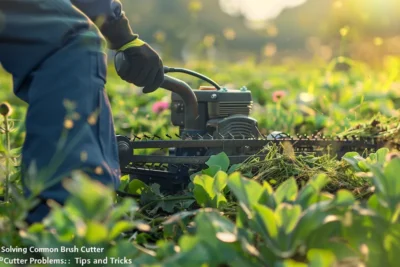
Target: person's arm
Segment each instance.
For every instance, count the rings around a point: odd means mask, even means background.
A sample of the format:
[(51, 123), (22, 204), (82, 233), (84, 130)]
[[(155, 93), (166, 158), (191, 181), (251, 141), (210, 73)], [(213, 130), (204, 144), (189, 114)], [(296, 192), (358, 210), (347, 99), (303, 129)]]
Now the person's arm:
[[(72, 4), (79, 9), (84, 13), (90, 18), (93, 19), (100, 16), (113, 17), (115, 16), (115, 12), (116, 8), (121, 10), (121, 5), (119, 1), (111, 0), (71, 0)], [(121, 12), (120, 10), (119, 13)]]
[(133, 33), (126, 16), (122, 9), (122, 3), (118, 0), (71, 0), (72, 4), (75, 6), (88, 16), (97, 25), (104, 36), (107, 40), (110, 49), (115, 50), (119, 49), (128, 43), (138, 39), (138, 35)]
[(123, 10), (120, 0), (71, 0), (72, 4), (88, 16), (99, 28), (101, 32), (107, 40), (109, 48), (117, 51), (116, 57), (126, 63), (120, 66), (116, 66), (117, 74), (124, 80), (139, 86), (145, 87), (145, 91), (151, 92), (155, 90), (161, 85), (164, 80), (163, 62), (157, 53), (145, 42), (141, 40), (137, 34), (133, 33), (128, 20)]

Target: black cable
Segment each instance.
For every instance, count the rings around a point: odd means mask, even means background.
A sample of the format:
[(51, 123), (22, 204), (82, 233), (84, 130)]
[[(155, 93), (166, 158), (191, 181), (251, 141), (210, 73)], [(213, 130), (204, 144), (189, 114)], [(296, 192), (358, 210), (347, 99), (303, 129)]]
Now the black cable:
[(190, 75), (198, 78), (209, 83), (214, 86), (217, 90), (221, 90), (221, 86), (216, 82), (209, 78), (197, 72), (186, 69), (180, 68), (164, 67), (164, 73), (168, 73), (175, 72), (188, 74)]

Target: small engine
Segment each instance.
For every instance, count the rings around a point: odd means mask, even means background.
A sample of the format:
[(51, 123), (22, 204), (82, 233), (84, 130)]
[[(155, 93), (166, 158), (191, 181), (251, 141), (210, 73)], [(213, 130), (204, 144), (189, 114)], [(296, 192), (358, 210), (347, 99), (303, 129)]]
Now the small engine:
[[(192, 90), (197, 99), (198, 107), (198, 116), (191, 128), (196, 130), (191, 132), (190, 139), (249, 139), (258, 137), (257, 121), (249, 116), (253, 105), (251, 92), (244, 87), (239, 90), (235, 90), (222, 88), (218, 90), (214, 87), (202, 86), (197, 90)], [(190, 148), (179, 148), (169, 151), (170, 156), (208, 156), (215, 155), (223, 151), (228, 155), (235, 156), (256, 153), (248, 147), (247, 146), (232, 148), (210, 148), (206, 147)], [(173, 125), (179, 127), (179, 131), (182, 139), (185, 139), (186, 128), (185, 121), (185, 105), (183, 100), (180, 95), (176, 93), (171, 93), (171, 120)], [(183, 170), (182, 167), (178, 169), (171, 165), (168, 170), (171, 172), (191, 172), (189, 168)], [(199, 166), (199, 168), (191, 171), (197, 171), (206, 166)]]
[[(174, 126), (179, 127), (178, 140), (172, 140), (171, 136), (167, 136), (170, 140), (147, 139), (138, 141), (133, 141), (124, 136), (118, 136), (119, 156), (122, 173), (130, 174), (131, 179), (136, 178), (141, 180), (147, 184), (156, 183), (162, 185), (163, 190), (169, 191), (184, 187), (190, 180), (189, 175), (208, 167), (204, 164), (208, 158), (221, 152), (225, 152), (229, 156), (240, 156), (251, 155), (259, 151), (247, 145), (250, 139), (258, 139), (259, 135), (257, 121), (249, 116), (253, 105), (251, 92), (244, 87), (238, 90), (230, 90), (223, 88), (206, 76), (186, 69), (164, 67), (164, 73), (179, 72), (191, 75), (211, 84), (211, 86), (203, 86), (195, 90), (182, 81), (166, 75), (162, 88), (171, 91), (171, 121)], [(168, 148), (168, 150), (159, 150), (155, 155), (135, 155), (135, 149), (144, 148)], [(222, 146), (214, 141), (230, 140), (236, 140), (236, 145)], [(160, 156), (159, 152), (167, 154)]]
[[(205, 86), (193, 91), (196, 96), (198, 104), (198, 116), (195, 127), (198, 131), (199, 135), (215, 139), (227, 139), (234, 138), (238, 139), (249, 138), (258, 136), (257, 121), (249, 116), (253, 105), (251, 92), (244, 87), (239, 90), (229, 90), (224, 88), (217, 90), (213, 87), (205, 87)], [(173, 126), (179, 126), (181, 134), (185, 126), (185, 107), (183, 99), (176, 93), (172, 93), (171, 100), (171, 118)]]

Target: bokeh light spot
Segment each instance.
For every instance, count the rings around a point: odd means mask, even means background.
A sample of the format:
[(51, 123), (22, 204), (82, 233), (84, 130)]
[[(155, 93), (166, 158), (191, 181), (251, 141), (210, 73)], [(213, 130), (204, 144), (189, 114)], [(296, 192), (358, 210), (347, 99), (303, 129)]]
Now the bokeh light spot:
[(88, 153), (86, 151), (82, 151), (80, 155), (80, 158), (82, 162), (86, 162), (88, 158)]
[(383, 39), (380, 37), (375, 37), (374, 40), (374, 45), (379, 46), (383, 45)]
[(267, 44), (264, 48), (263, 54), (267, 57), (271, 57), (275, 55), (277, 51), (277, 48), (275, 44), (273, 43), (269, 43), (271, 44)]
[(339, 0), (337, 2), (336, 0), (333, 4), (333, 7), (338, 9), (343, 7), (343, 2)]
[(267, 34), (272, 37), (274, 37), (278, 35), (278, 28), (274, 25), (268, 25), (266, 29), (267, 30)]
[(207, 47), (212, 47), (214, 45), (215, 41), (215, 37), (212, 35), (206, 35), (203, 40), (203, 44)]
[(166, 35), (165, 32), (161, 31), (157, 31), (154, 35), (155, 40), (159, 43), (164, 43), (166, 39)]
[(194, 12), (192, 13), (196, 13), (202, 10), (203, 6), (200, 0), (194, 0), (190, 1), (190, 2), (188, 6), (189, 11)]
[(236, 37), (236, 32), (231, 28), (226, 28), (223, 33), (225, 38), (228, 40), (234, 40)]
[(347, 36), (349, 32), (350, 28), (349, 26), (344, 26), (346, 27), (342, 27), (339, 32), (341, 33), (339, 34), (343, 37)]
[(95, 171), (94, 169), (95, 174), (100, 175), (101, 175), (105, 172), (103, 172), (103, 168), (100, 166), (99, 166), (95, 168)]
[(72, 129), (74, 125), (74, 123), (71, 119), (68, 119), (64, 120), (64, 127), (67, 129)]

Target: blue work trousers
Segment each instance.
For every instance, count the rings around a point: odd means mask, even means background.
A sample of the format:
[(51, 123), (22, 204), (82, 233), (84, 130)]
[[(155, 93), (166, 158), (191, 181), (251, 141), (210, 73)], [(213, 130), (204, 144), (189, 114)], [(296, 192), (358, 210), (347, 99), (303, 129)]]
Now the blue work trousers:
[(94, 24), (67, 0), (0, 0), (0, 61), (4, 69), (12, 74), (14, 91), (17, 96), (28, 104), (26, 119), (26, 136), (22, 152), (22, 178), (25, 194), (30, 195), (34, 184), (42, 183), (46, 186), (52, 185), (40, 193), (41, 204), (29, 213), (28, 219), (30, 223), (42, 220), (49, 210), (45, 202), (50, 198), (64, 205), (68, 192), (63, 188), (62, 180), (71, 177), (71, 173), (76, 170), (82, 170), (95, 180), (115, 188), (119, 185), (120, 173), (116, 140), (109, 101), (105, 91), (106, 75), (106, 63), (105, 40)]

